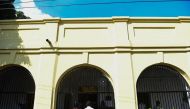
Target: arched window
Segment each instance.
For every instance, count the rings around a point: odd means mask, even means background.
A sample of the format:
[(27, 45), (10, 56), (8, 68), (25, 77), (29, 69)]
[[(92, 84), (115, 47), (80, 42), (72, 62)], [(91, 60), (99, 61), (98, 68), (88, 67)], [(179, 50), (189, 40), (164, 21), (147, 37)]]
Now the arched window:
[(114, 96), (114, 94), (112, 86), (110, 82), (101, 71), (93, 67), (81, 66), (82, 67), (75, 68), (66, 74), (60, 81), (57, 88), (57, 98), (56, 109), (72, 109), (76, 107), (76, 108), (80, 109), (84, 109), (87, 102), (91, 101), (91, 107), (93, 107), (95, 109), (115, 109)]
[(154, 65), (145, 69), (139, 77), (137, 83), (137, 91), (138, 105), (138, 109), (150, 109), (148, 108), (155, 109), (188, 109), (190, 108), (189, 101), (190, 101), (189, 96), (189, 86), (185, 80), (180, 74), (178, 71), (168, 66), (164, 65)]
[(2, 68), (0, 71), (0, 108), (3, 109), (33, 109), (34, 98), (35, 88), (35, 84), (33, 79), (28, 70), (20, 66), (9, 66)]

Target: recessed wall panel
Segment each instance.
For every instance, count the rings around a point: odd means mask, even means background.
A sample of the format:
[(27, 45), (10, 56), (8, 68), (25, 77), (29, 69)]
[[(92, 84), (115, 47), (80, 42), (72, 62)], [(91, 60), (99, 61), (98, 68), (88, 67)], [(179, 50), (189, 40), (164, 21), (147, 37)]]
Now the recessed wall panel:
[(99, 27), (93, 28), (88, 27), (84, 28), (66, 28), (64, 32), (64, 37), (63, 35), (64, 39), (64, 45), (81, 46), (101, 46), (99, 45), (104, 46), (109, 45), (113, 40), (111, 32), (108, 28), (104, 27)]
[(139, 38), (152, 39), (157, 39), (164, 38), (162, 39), (168, 38), (166, 39), (173, 37), (175, 37), (175, 28), (173, 27), (135, 27), (134, 30), (135, 34), (135, 38)]

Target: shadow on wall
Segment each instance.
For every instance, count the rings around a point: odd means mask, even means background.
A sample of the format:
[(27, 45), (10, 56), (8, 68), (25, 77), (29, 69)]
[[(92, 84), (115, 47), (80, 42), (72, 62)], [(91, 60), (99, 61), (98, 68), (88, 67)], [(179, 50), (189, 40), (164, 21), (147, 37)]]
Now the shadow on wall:
[[(13, 64), (25, 64), (30, 66), (31, 64), (29, 58), (25, 52), (24, 53), (25, 49), (23, 45), (23, 42), (22, 37), (23, 39), (23, 34), (25, 31), (24, 29), (20, 28), (19, 29), (19, 25), (16, 21), (12, 20), (7, 21), (5, 20), (0, 20), (0, 65)], [(24, 37), (26, 37), (25, 35)]]

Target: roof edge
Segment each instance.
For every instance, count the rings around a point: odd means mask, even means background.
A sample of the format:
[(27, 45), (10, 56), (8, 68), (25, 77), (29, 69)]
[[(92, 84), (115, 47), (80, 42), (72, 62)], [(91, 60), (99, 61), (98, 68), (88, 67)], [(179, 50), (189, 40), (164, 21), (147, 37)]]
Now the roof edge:
[(70, 23), (68, 22), (125, 22), (132, 21), (149, 22), (155, 21), (156, 22), (172, 22), (170, 21), (177, 22), (190, 22), (190, 16), (186, 16), (170, 17), (137, 17), (121, 16), (115, 16), (111, 17), (102, 17), (86, 18), (57, 18), (41, 19), (25, 19), (9, 20), (0, 20), (0, 24), (16, 24), (14, 23), (18, 24), (22, 23), (27, 24), (27, 23), (31, 24), (36, 23), (34, 24), (38, 23), (42, 23), (40, 24), (47, 23), (53, 23), (66, 22)]

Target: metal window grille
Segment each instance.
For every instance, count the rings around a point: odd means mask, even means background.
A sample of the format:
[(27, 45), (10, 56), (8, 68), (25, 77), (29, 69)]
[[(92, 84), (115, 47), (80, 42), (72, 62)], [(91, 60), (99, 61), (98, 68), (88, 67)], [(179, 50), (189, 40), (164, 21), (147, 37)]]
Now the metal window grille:
[(115, 109), (114, 94), (112, 86), (108, 79), (98, 70), (94, 68), (88, 67), (83, 67), (81, 68), (77, 68), (72, 71), (63, 78), (59, 84), (57, 95), (57, 103), (56, 109), (75, 109), (73, 108), (80, 109), (84, 109), (85, 107), (86, 102), (89, 101), (91, 102), (91, 106), (95, 109)]
[(137, 90), (138, 104), (138, 108), (141, 109), (190, 109), (189, 100), (190, 100), (189, 95), (190, 91), (189, 90), (189, 86), (182, 76), (180, 75), (178, 71), (167, 66), (159, 65), (154, 65), (156, 66), (152, 66), (144, 70), (140, 76), (137, 82)]
[(14, 66), (15, 67), (10, 67), (0, 70), (0, 109), (33, 109), (34, 98), (35, 86), (33, 78), (31, 76), (27, 70), (23, 68)]

